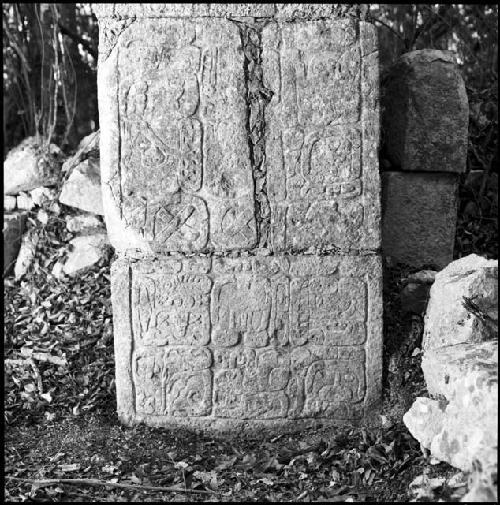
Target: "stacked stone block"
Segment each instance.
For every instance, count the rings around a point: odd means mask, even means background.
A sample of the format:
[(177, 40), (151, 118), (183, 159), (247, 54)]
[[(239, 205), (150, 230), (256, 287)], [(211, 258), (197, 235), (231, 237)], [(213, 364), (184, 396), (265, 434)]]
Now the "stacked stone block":
[(383, 199), (382, 209), (383, 219), (383, 252), (395, 262), (405, 263), (415, 267), (433, 266), (440, 269), (452, 262), (458, 205), (458, 176), (466, 170), (468, 122), (468, 102), (464, 82), (459, 72), (452, 51), (421, 50), (405, 54), (390, 70), (383, 92), (383, 123), (385, 154), (392, 165), (390, 170), (382, 173)]
[(112, 268), (112, 298), (114, 314), (118, 416), (126, 423), (193, 426), (203, 429), (232, 429), (359, 421), (380, 396), (382, 333), (379, 178), (378, 171), (378, 66), (375, 28), (346, 16), (353, 7), (324, 4), (117, 4), (96, 6), (100, 25), (100, 54), (98, 78), (101, 131), (101, 171), (104, 208), (109, 237), (119, 256)]

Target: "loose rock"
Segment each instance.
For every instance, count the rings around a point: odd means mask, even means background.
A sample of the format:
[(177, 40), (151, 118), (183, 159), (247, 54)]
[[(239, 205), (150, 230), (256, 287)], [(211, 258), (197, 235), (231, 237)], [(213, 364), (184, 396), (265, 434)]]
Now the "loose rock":
[(64, 184), (59, 199), (60, 203), (73, 207), (75, 207), (91, 213), (104, 215), (102, 200), (100, 181), (99, 162), (93, 159), (87, 159), (75, 167), (68, 179)]
[(452, 344), (482, 340), (483, 324), (481, 320), (469, 312), (464, 306), (464, 297), (473, 299), (475, 304), (491, 318), (498, 322), (498, 260), (489, 260), (473, 254), (453, 262), (437, 274), (433, 285), (430, 291), (430, 298), (425, 318), (425, 326), (422, 347), (424, 351)]
[(63, 268), (65, 274), (72, 276), (89, 267), (95, 264), (104, 256), (106, 249), (109, 244), (109, 241), (106, 233), (95, 233), (97, 234), (76, 237), (70, 241), (71, 246), (73, 246), (73, 250), (69, 254)]
[(4, 162), (4, 194), (9, 195), (15, 195), (22, 191), (29, 191), (41, 186), (50, 186), (57, 183), (60, 170), (59, 164), (56, 160), (54, 154), (58, 149), (56, 145), (51, 145), (49, 150), (45, 150), (37, 144), (34, 137), (28, 137), (17, 146), (9, 152)]

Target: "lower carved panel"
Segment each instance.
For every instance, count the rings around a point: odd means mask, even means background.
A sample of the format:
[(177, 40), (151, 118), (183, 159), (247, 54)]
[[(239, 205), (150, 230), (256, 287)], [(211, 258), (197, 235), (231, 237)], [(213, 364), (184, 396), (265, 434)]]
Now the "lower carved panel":
[(288, 420), (324, 419), (333, 421), (354, 420), (363, 416), (365, 407), (375, 401), (380, 392), (381, 324), (380, 257), (372, 255), (353, 257), (276, 256), (236, 258), (195, 258), (130, 261), (122, 258), (113, 264), (112, 287), (115, 322), (115, 343), (117, 370), (118, 409), (121, 417), (158, 425), (172, 423), (190, 425), (196, 419), (231, 426), (235, 423), (260, 421), (273, 423)]

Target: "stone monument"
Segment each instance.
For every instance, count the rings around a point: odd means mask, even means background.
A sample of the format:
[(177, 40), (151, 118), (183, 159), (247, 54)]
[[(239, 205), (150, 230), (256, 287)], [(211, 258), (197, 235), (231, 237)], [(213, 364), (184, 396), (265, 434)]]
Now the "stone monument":
[(98, 86), (101, 133), (101, 173), (104, 209), (109, 236), (118, 256), (112, 268), (117, 400), (120, 419), (127, 424), (140, 422), (160, 426), (189, 426), (201, 429), (226, 430), (341, 423), (359, 421), (381, 394), (382, 322), (378, 149), (379, 133), (377, 36), (374, 27), (356, 18), (354, 6), (329, 4), (103, 4), (94, 6), (100, 23)]

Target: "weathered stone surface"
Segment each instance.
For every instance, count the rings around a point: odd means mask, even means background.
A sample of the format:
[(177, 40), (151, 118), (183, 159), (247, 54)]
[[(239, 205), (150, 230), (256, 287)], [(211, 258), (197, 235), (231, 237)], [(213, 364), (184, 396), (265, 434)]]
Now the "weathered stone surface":
[(96, 131), (91, 133), (83, 138), (80, 142), (74, 155), (67, 159), (62, 166), (62, 172), (66, 173), (73, 170), (77, 166), (84, 161), (90, 158), (90, 161), (98, 164), (99, 160), (99, 150), (100, 132)]
[(89, 214), (89, 215), (66, 216), (66, 226), (67, 230), (73, 233), (77, 233), (103, 227), (103, 223), (99, 219), (97, 216)]
[(415, 267), (434, 266), (442, 269), (452, 261), (456, 226), (458, 198), (458, 180), (455, 174), (447, 174), (383, 172), (382, 180), (382, 249), (385, 256), (390, 256), (393, 261), (407, 264)]
[(457, 344), (444, 347), (426, 353), (422, 364), (430, 394), (443, 395), (445, 400), (438, 401), (425, 398), (418, 398), (409, 412), (405, 414), (404, 421), (411, 433), (426, 447), (430, 449), (433, 456), (465, 471), (473, 470), (473, 460), (479, 460), (483, 469), (497, 467), (498, 426), (498, 340), (491, 340), (480, 344)]
[(106, 249), (109, 245), (109, 241), (106, 233), (96, 233), (90, 235), (80, 236), (76, 237), (69, 242), (72, 248), (64, 265), (63, 270), (66, 275), (72, 276), (94, 265), (104, 256)]
[(430, 298), (424, 322), (425, 326), (422, 347), (424, 351), (439, 348), (443, 346), (467, 342), (481, 341), (484, 330), (483, 323), (478, 317), (470, 313), (463, 305), (464, 297), (470, 298), (489, 317), (498, 322), (498, 261), (486, 259), (476, 255), (470, 255), (453, 262), (437, 274), (433, 285), (430, 291)]
[(40, 206), (53, 201), (57, 198), (57, 191), (53, 188), (39, 187), (41, 188), (36, 188), (30, 192), (31, 199), (35, 205)]
[(35, 228), (31, 228), (23, 235), (19, 251), (14, 268), (14, 274), (16, 279), (19, 279), (27, 273), (36, 255), (36, 250), (39, 240), (39, 231)]
[(4, 275), (10, 271), (16, 260), (20, 247), (26, 219), (26, 214), (18, 212), (19, 213), (8, 214), (4, 214), (3, 223), (3, 253), (4, 257), (3, 262), (3, 269)]
[(356, 15), (357, 9), (353, 6), (346, 4), (283, 4), (263, 3), (259, 4), (253, 3), (204, 3), (134, 4), (92, 4), (93, 11), (100, 20), (107, 18), (114, 18), (119, 19), (149, 17), (185, 17), (189, 18), (204, 17), (216, 17), (231, 18), (246, 17), (273, 18), (290, 20), (303, 19), (313, 20), (328, 17), (343, 17), (349, 15)]
[(32, 199), (31, 196), (26, 193), (22, 192), (16, 198), (16, 207), (21, 210), (31, 210), (35, 205), (35, 204)]
[(221, 429), (279, 425), (293, 420), (297, 427), (300, 423), (353, 421), (362, 417), (365, 408), (378, 399), (381, 386), (381, 264), (379, 256), (317, 256), (274, 256), (241, 258), (207, 257), (132, 261), (120, 258), (112, 266), (112, 296), (115, 327), (117, 397), (120, 418), (127, 423), (142, 421), (156, 425), (178, 424)]
[(16, 195), (23, 191), (28, 191), (41, 186), (49, 186), (53, 185), (57, 182), (59, 165), (52, 162), (50, 151), (45, 151), (36, 144), (34, 137), (29, 137), (24, 140), (16, 147), (9, 152), (4, 162), (3, 169), (4, 195)]
[(59, 199), (60, 203), (89, 212), (102, 215), (104, 214), (102, 199), (101, 183), (100, 178), (99, 163), (94, 160), (87, 159), (74, 168), (69, 177), (63, 185)]
[(9, 212), (11, 212), (15, 210), (17, 206), (17, 200), (15, 196), (8, 195), (4, 195), (4, 211)]
[(107, 227), (111, 242), (118, 251), (134, 248), (153, 252), (247, 249), (257, 244), (253, 197), (254, 187), (246, 126), (247, 118), (244, 57), (238, 26), (224, 19), (196, 20), (147, 18), (138, 20), (121, 34), (111, 54), (100, 62), (98, 79), (101, 132), (101, 160), (103, 191)]
[[(455, 394), (462, 395), (469, 394), (475, 390), (486, 386), (499, 375), (497, 369), (498, 359), (497, 354), (498, 341), (489, 340), (484, 342), (474, 343), (462, 343), (445, 346), (426, 351), (422, 359), (422, 366), (427, 386), (428, 392), (433, 395), (443, 395), (448, 399), (452, 399)], [(468, 392), (461, 390), (464, 379), (473, 388), (467, 387)], [(461, 386), (457, 387), (458, 382)]]
[(274, 250), (304, 250), (309, 248), (376, 249), (380, 246), (380, 188), (378, 168), (378, 56), (375, 27), (365, 23), (356, 24), (353, 20), (325, 20), (316, 22), (270, 23), (262, 30), (262, 64), (264, 85), (271, 98), (265, 109), (266, 134), (265, 143), (268, 199), (271, 211), (270, 221), (270, 243)]
[(464, 82), (456, 65), (454, 52), (426, 49), (404, 54), (394, 66), (385, 86), (382, 98), (382, 118), (385, 135), (386, 156), (397, 168), (406, 171), (464, 172), (466, 167), (468, 130), (468, 101)]

